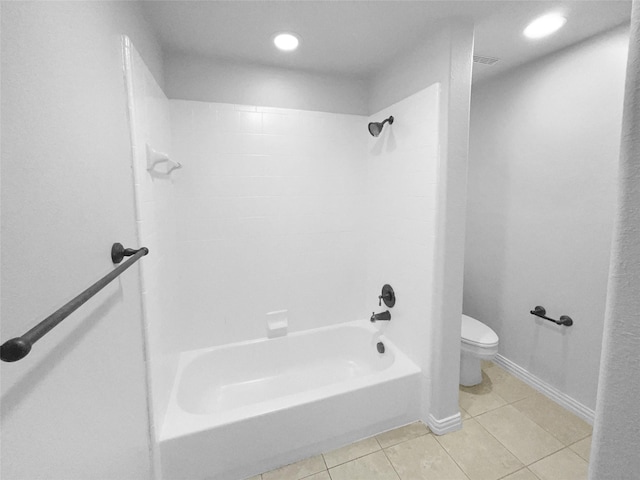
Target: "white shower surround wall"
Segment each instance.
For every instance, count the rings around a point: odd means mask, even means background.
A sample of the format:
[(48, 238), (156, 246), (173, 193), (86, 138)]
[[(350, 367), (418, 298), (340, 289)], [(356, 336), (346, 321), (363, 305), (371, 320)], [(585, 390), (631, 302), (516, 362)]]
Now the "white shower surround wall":
[[(161, 438), (161, 445), (164, 479), (205, 478), (213, 480), (233, 480), (262, 472), (357, 440), (414, 420), (419, 412), (419, 368), (412, 362), (367, 319), (300, 332), (274, 339), (260, 339), (182, 353)], [(376, 343), (385, 342), (385, 353), (378, 353)]]
[(433, 282), (438, 184), (440, 161), (439, 136), (440, 84), (436, 83), (370, 116), (368, 121), (379, 121), (394, 115), (394, 122), (391, 128), (385, 127), (378, 138), (368, 137), (367, 208), (367, 267), (366, 290), (369, 310), (381, 310), (374, 301), (384, 283), (394, 286), (398, 300), (392, 311), (392, 322), (384, 326), (385, 332), (411, 360), (420, 366), (423, 405), (422, 420), (428, 422), (427, 401), (431, 387), (431, 357), (434, 353), (429, 346), (432, 324), (430, 309), (433, 302)]
[(226, 104), (170, 100), (174, 157), (185, 166), (175, 184), (176, 228), (178, 252), (174, 257), (175, 322), (165, 333), (183, 351), (264, 337), (266, 333), (266, 313), (288, 309), (289, 333), (363, 317), (364, 297), (365, 248), (362, 229), (367, 166), (366, 149), (366, 118), (361, 116)]
[[(146, 342), (147, 380), (150, 385), (151, 430), (153, 438), (157, 440), (169, 399), (169, 395), (177, 365), (178, 351), (174, 348), (170, 337), (163, 334), (172, 320), (169, 316), (170, 307), (173, 303), (171, 264), (170, 259), (176, 254), (173, 229), (174, 219), (173, 183), (176, 173), (170, 176), (148, 171), (146, 148), (147, 144), (159, 151), (171, 153), (171, 135), (169, 115), (169, 102), (134, 46), (127, 37), (123, 37), (123, 48), (129, 112), (137, 235), (137, 244), (149, 248), (150, 253), (140, 262), (142, 302)], [(158, 456), (154, 455), (157, 471), (159, 471)]]
[[(439, 86), (435, 84), (368, 118), (360, 116), (263, 107), (170, 100), (174, 155), (185, 167), (175, 185), (179, 255), (178, 275), (174, 281), (178, 305), (190, 305), (189, 319), (190, 331), (183, 329), (185, 312), (175, 311), (182, 319), (170, 335), (183, 351), (265, 336), (267, 311), (288, 309), (290, 331), (298, 331), (362, 317), (378, 307), (376, 298), (383, 283), (400, 282), (399, 293), (403, 299), (393, 310), (401, 320), (392, 323), (391, 331), (414, 360), (425, 368), (429, 354), (417, 338), (428, 333), (427, 309), (433, 259), (438, 158)], [(394, 113), (397, 121), (375, 139), (366, 134), (366, 123)]]
[(389, 283), (394, 286), (400, 299), (392, 311), (394, 320), (388, 326), (387, 334), (417, 363), (428, 370), (428, 354), (422, 341), (428, 333), (427, 307), (431, 290), (431, 274), (434, 252), (438, 157), (438, 120), (439, 85), (436, 84), (369, 117), (369, 121), (377, 121), (394, 115), (393, 128), (385, 128), (379, 138), (368, 137), (367, 216), (367, 298), (376, 299), (382, 284)]

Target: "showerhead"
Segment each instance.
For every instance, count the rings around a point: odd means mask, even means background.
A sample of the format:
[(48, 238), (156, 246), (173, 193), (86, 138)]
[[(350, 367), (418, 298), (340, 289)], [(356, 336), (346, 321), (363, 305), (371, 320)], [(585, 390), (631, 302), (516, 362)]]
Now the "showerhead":
[(372, 122), (368, 124), (368, 129), (370, 134), (375, 137), (378, 137), (382, 130), (385, 123), (393, 124), (394, 120), (393, 116), (388, 117), (390, 118), (385, 119), (382, 123), (376, 122)]

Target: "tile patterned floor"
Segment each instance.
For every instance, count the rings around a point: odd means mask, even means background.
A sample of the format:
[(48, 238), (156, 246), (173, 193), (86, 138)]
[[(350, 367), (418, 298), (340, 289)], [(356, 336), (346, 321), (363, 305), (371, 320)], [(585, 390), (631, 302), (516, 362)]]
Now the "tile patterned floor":
[(460, 387), (460, 404), (463, 421), (463, 430), (442, 436), (433, 435), (426, 426), (418, 422), (356, 442), (348, 446), (252, 477), (248, 480), (500, 480), (586, 480), (591, 440), (591, 426), (491, 362), (483, 362), (483, 382), (476, 387)]

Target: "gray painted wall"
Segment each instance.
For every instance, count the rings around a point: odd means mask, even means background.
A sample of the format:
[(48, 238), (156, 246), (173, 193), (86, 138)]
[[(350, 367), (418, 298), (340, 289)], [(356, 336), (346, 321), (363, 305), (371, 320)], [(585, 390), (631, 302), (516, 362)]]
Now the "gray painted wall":
[[(592, 410), (595, 406), (615, 197), (617, 164), (620, 138), (628, 32), (622, 27), (475, 86), (472, 95), (464, 306), (465, 312), (492, 327), (500, 337), (500, 354)], [(528, 311), (537, 305), (544, 306), (550, 316), (570, 315), (575, 324), (567, 329), (532, 317)]]
[[(162, 70), (160, 50), (133, 2), (2, 2), (2, 248), (1, 265), (2, 305), (2, 332), (4, 340), (20, 335), (114, 268), (110, 258), (111, 243), (117, 241), (136, 247), (131, 151), (123, 73), (121, 34), (128, 33), (140, 47), (157, 74)], [(150, 452), (150, 431), (138, 269), (133, 266), (36, 344), (29, 356), (17, 363), (1, 363), (1, 478), (116, 479), (151, 479), (153, 468)]]
[(398, 56), (396, 60), (382, 69), (372, 78), (368, 85), (368, 109), (370, 115), (415, 93), (437, 82), (443, 83), (443, 88), (448, 88), (450, 57), (448, 26), (444, 25), (440, 30), (435, 32), (412, 50)]
[(253, 105), (365, 115), (377, 112), (437, 82), (448, 81), (448, 76), (442, 72), (449, 72), (450, 47), (447, 34), (449, 26), (445, 24), (413, 49), (398, 56), (396, 60), (369, 78), (324, 75), (200, 56), (178, 52), (166, 52), (164, 59), (165, 92), (170, 99), (175, 99)]
[(174, 99), (298, 109), (363, 115), (367, 113), (367, 94), (365, 81), (355, 77), (333, 76), (228, 61), (178, 53), (167, 53), (164, 58), (165, 72), (165, 92), (169, 99)]

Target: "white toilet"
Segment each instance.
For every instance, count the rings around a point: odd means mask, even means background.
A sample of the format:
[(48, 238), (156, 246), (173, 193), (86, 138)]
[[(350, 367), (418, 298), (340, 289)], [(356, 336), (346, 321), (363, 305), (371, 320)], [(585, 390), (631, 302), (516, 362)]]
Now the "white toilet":
[(497, 335), (491, 328), (472, 317), (462, 314), (461, 342), (460, 384), (464, 386), (473, 386), (482, 383), (481, 360), (491, 360), (497, 354), (499, 340)]

